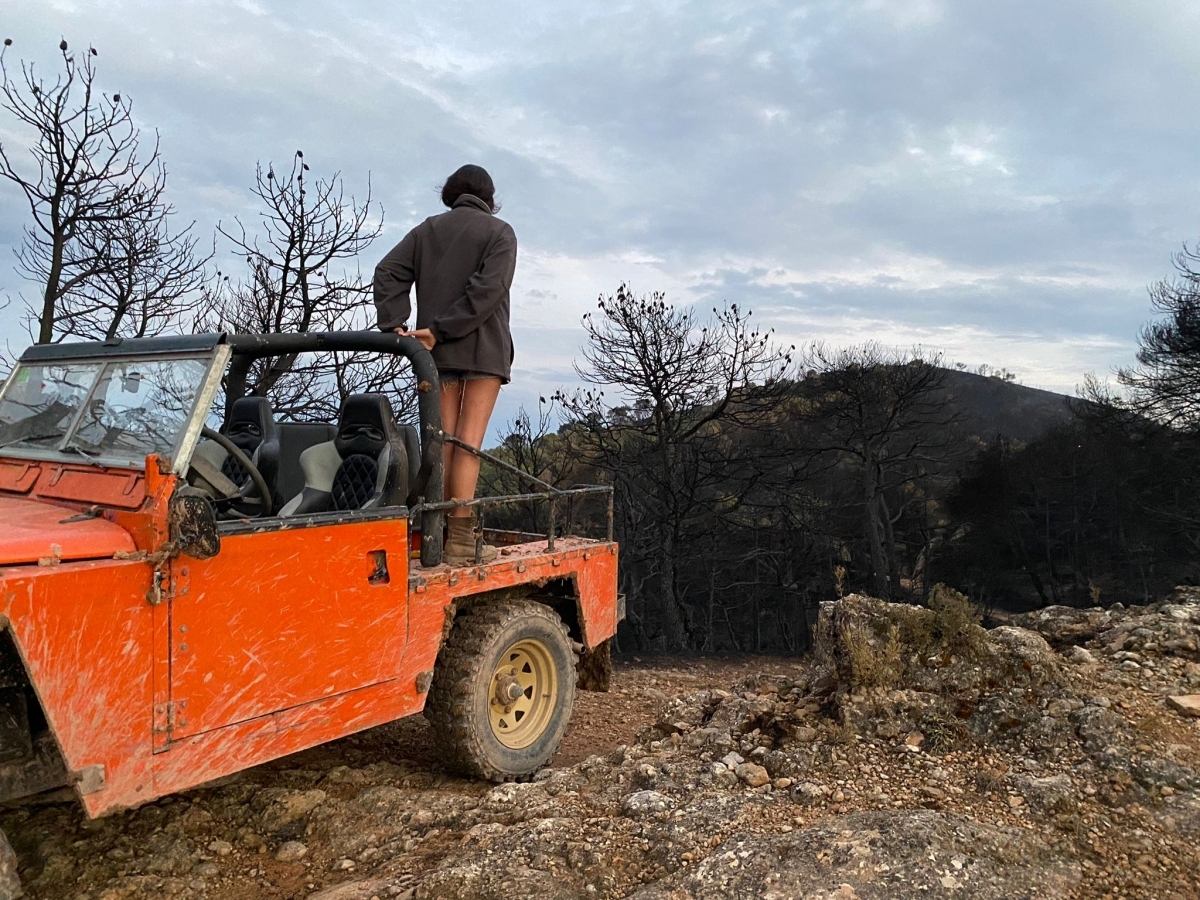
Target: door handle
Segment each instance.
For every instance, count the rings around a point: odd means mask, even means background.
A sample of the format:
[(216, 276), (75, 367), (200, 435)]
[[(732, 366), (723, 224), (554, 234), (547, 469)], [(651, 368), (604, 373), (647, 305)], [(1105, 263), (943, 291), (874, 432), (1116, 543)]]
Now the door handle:
[(374, 586), (385, 585), (390, 584), (390, 575), (387, 563), (387, 550), (375, 550), (368, 553), (368, 557), (372, 562), (373, 568), (371, 573), (368, 577), (368, 583)]

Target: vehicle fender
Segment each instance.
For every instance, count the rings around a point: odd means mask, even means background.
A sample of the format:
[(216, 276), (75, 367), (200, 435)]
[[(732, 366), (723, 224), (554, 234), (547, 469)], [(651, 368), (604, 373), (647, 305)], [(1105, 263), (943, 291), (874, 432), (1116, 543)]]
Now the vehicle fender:
[(106, 560), (8, 568), (0, 572), (0, 623), (6, 623), (69, 775), (89, 814), (138, 805), (155, 796), (153, 781), (153, 695), (155, 628), (167, 627), (164, 607), (148, 603), (154, 568), (143, 560)]

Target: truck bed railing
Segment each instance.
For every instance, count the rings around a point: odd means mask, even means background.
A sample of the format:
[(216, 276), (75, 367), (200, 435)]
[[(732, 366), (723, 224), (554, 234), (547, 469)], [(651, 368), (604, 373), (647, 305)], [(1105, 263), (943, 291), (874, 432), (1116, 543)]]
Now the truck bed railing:
[(571, 536), (574, 526), (574, 500), (586, 496), (604, 496), (606, 500), (606, 541), (613, 541), (614, 527), (613, 487), (609, 485), (581, 485), (568, 488), (559, 488), (485, 451), (476, 448), (456, 437), (442, 432), (440, 436), (442, 441), (448, 442), (520, 478), (537, 485), (543, 490), (528, 493), (475, 498), (470, 500), (423, 502), (412, 508), (411, 513), (414, 520), (422, 512), (445, 512), (460, 508), (471, 508), (476, 510), (480, 523), (480, 535), (476, 542), (476, 565), (482, 564), (483, 530), (483, 513), (486, 508), (529, 502), (544, 501), (548, 504), (548, 521), (546, 533), (547, 551), (554, 552), (558, 519), (558, 504), (565, 500), (568, 506), (565, 536)]

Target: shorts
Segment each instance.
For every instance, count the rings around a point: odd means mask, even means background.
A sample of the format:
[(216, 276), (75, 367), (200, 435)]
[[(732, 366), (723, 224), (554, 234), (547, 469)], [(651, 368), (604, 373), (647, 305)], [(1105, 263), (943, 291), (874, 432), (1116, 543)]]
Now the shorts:
[(479, 380), (500, 377), (492, 374), (466, 370), (444, 370), (439, 372), (439, 383), (444, 385), (466, 381)]

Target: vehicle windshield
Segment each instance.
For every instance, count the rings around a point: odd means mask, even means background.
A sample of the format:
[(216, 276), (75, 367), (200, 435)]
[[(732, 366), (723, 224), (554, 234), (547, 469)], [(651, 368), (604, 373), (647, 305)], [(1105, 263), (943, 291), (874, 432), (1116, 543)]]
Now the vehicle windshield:
[(39, 444), (63, 439), (101, 369), (98, 363), (74, 362), (64, 364), (20, 365), (10, 378), (0, 399), (0, 445), (13, 445), (24, 442)]
[(0, 450), (63, 454), (122, 464), (140, 465), (149, 453), (169, 458), (192, 413), (210, 361), (207, 356), (117, 360), (112, 362), (80, 361), (19, 364), (0, 396)]

